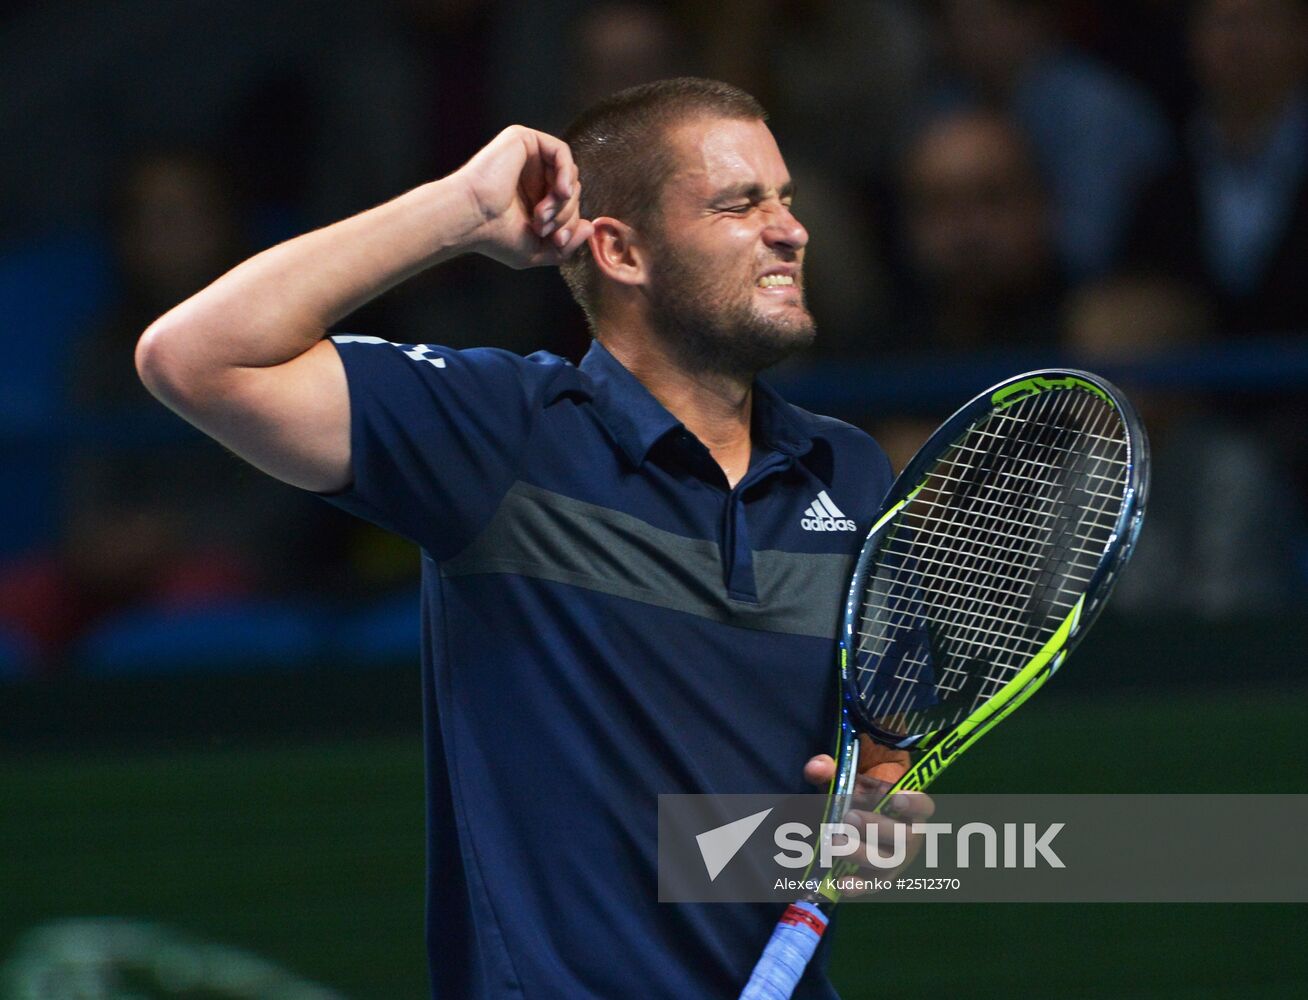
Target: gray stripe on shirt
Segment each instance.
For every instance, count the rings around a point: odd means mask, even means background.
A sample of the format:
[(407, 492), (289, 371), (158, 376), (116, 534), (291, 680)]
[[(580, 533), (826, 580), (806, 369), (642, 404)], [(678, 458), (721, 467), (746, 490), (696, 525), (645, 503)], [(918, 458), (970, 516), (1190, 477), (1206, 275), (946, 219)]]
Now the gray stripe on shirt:
[(489, 524), (467, 548), (440, 566), (444, 577), (502, 573), (552, 581), (683, 612), (743, 628), (834, 639), (854, 559), (852, 555), (757, 551), (752, 554), (759, 603), (736, 600), (727, 595), (718, 544), (686, 537), (654, 527), (635, 516), (571, 498), (519, 481), (508, 492)]

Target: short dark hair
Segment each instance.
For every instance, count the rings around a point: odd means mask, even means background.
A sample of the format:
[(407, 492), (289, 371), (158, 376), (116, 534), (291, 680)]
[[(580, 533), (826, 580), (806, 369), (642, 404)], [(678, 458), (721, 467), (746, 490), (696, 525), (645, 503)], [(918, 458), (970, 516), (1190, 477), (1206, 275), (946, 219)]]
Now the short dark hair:
[[(580, 209), (583, 218), (613, 217), (638, 227), (653, 221), (664, 185), (676, 165), (664, 136), (671, 127), (704, 117), (767, 121), (767, 114), (757, 100), (741, 89), (723, 82), (691, 77), (658, 80), (619, 91), (584, 111), (563, 134), (579, 170), (582, 190)], [(585, 245), (560, 267), (566, 283), (595, 330), (599, 288), (599, 270)]]

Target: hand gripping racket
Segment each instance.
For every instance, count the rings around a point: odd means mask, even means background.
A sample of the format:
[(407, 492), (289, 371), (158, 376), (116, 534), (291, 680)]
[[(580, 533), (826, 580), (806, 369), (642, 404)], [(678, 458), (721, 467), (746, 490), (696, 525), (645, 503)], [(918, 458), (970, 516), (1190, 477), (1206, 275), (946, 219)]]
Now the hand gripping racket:
[[(870, 811), (881, 812), (894, 792), (924, 789), (941, 771), (1025, 701), (1057, 670), (1100, 612), (1136, 540), (1144, 513), (1148, 476), (1148, 445), (1141, 422), (1119, 391), (1098, 376), (1076, 370), (1040, 370), (1005, 380), (968, 402), (936, 431), (896, 480), (857, 560), (844, 612), (838, 663), (843, 692), (833, 779), (824, 818), (833, 825), (844, 821), (855, 787), (860, 732), (890, 747), (923, 750), (921, 757)], [(857, 869), (844, 858), (828, 871), (818, 872), (823, 889), (800, 898), (784, 913), (742, 993), (741, 1000), (785, 1000), (792, 995), (841, 895), (834, 882)]]

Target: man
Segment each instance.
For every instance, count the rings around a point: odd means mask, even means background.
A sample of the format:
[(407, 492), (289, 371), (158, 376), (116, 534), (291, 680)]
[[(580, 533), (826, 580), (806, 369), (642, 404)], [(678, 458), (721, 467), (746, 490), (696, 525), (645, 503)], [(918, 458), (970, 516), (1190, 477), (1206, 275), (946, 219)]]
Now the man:
[[(759, 105), (726, 84), (683, 78), (623, 91), (584, 114), (563, 141), (519, 126), (504, 131), (457, 172), (362, 214), (259, 254), (155, 322), (140, 341), (141, 377), (170, 406), (257, 466), (412, 539), (424, 549), (424, 686), (429, 782), (429, 945), (437, 997), (735, 997), (770, 932), (778, 907), (657, 905), (655, 800), (660, 792), (798, 791), (831, 778), (831, 758), (819, 755), (834, 710), (833, 635), (850, 556), (891, 476), (882, 452), (854, 428), (789, 407), (754, 375), (811, 340), (815, 326), (802, 301), (802, 263), (808, 235), (791, 211), (791, 181)], [(597, 338), (579, 370), (552, 358), (323, 336), (341, 316), (417, 271), (464, 252), (479, 252), (513, 267), (562, 264)], [(875, 778), (897, 778), (905, 760), (889, 753), (867, 761)], [(798, 995), (832, 997), (824, 975), (813, 970)]]
[(1303, 0), (1206, 0), (1192, 5), (1188, 41), (1200, 98), (1185, 127), (1182, 155), (1172, 169), (1141, 195), (1131, 231), (1127, 262), (1134, 270), (1186, 283), (1208, 299), (1217, 316), (1219, 329), (1228, 338), (1300, 331), (1308, 321), (1308, 284), (1303, 281), (1303, 261), (1308, 255), (1308, 3)]
[(1065, 44), (1059, 33), (1060, 7), (1042, 0), (947, 0), (939, 5), (946, 60), (952, 76), (934, 98), (946, 107), (1002, 109), (1027, 135), (1048, 186), (1054, 240), (1061, 266), (1075, 281), (1101, 274), (1110, 267), (1121, 243), (1130, 206), (1142, 187), (1158, 175), (1171, 151), (1166, 121), (1151, 97), (1127, 79), (1089, 55)]
[(1016, 126), (1003, 116), (987, 111), (957, 111), (935, 118), (914, 137), (904, 159), (901, 184), (908, 275), (895, 333), (900, 346), (919, 351), (972, 351), (1047, 346), (1055, 339), (1064, 289), (1053, 247), (1051, 210), (1031, 152)]

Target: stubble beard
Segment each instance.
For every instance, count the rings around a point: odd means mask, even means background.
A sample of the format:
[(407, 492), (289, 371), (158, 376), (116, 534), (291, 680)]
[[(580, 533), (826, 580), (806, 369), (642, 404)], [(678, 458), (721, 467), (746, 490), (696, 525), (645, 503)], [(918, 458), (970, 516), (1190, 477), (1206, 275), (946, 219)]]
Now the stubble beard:
[(751, 381), (754, 376), (812, 343), (816, 334), (815, 322), (802, 302), (779, 316), (766, 316), (757, 311), (751, 295), (723, 300), (721, 288), (714, 286), (711, 275), (661, 240), (655, 252), (650, 297), (651, 315), (655, 328), (685, 371)]

